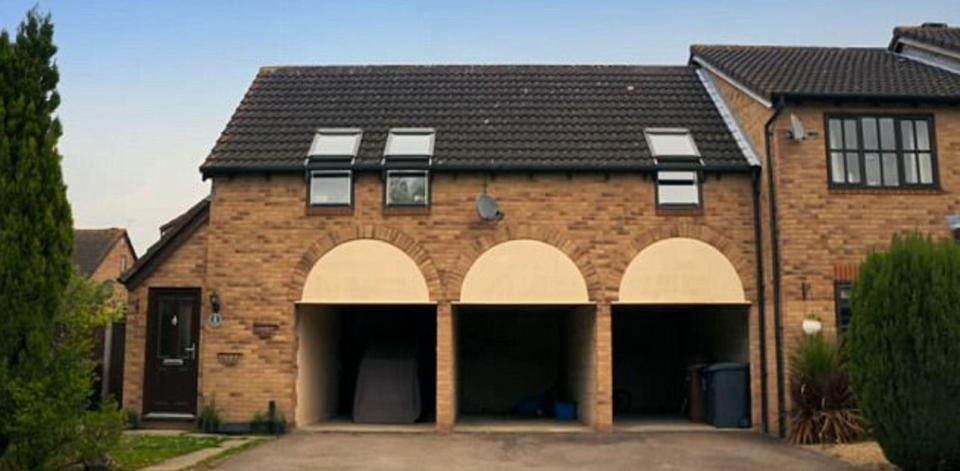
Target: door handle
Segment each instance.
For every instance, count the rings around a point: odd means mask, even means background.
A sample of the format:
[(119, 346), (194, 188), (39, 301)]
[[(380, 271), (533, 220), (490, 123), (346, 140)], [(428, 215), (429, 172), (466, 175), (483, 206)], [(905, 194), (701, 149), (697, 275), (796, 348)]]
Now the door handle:
[(195, 342), (189, 347), (185, 348), (185, 352), (189, 354), (191, 360), (195, 360), (196, 358), (196, 351), (197, 347)]

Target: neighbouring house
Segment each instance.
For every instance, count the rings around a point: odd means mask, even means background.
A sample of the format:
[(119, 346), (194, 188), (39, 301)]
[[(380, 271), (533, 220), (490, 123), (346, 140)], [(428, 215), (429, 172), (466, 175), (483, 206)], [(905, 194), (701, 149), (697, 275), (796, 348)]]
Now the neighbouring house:
[[(126, 304), (128, 296), (125, 286), (116, 282), (124, 271), (133, 266), (138, 257), (125, 229), (117, 228), (105, 229), (74, 229), (74, 258), (80, 273), (85, 277), (96, 282), (109, 282), (112, 286), (114, 299), (121, 304)], [(125, 334), (125, 323), (116, 322), (95, 332), (96, 340), (95, 354), (99, 361), (97, 379), (94, 388), (99, 399), (113, 398), (122, 404)]]
[(547, 400), (575, 404), (581, 425), (604, 431), (682, 414), (688, 408), (687, 368), (698, 363), (749, 364), (747, 424), (764, 431), (782, 430), (787, 406), (784, 390), (787, 353), (808, 314), (819, 316), (831, 332), (842, 330), (850, 315), (846, 300), (859, 260), (898, 231), (915, 229), (948, 236), (946, 217), (956, 211), (960, 171), (949, 164), (960, 151), (960, 80), (951, 60), (960, 56), (955, 27), (898, 28), (889, 48), (693, 46), (686, 66), (368, 66), (264, 67), (259, 73), (200, 171), (211, 183), (211, 195), (162, 228), (161, 239), (121, 278), (130, 291), (124, 405), (150, 419), (192, 419), (201, 405), (214, 401), (227, 422), (246, 422), (273, 403), (298, 427), (338, 423), (375, 401), (414, 401), (415, 417), (444, 431), (528, 412)]

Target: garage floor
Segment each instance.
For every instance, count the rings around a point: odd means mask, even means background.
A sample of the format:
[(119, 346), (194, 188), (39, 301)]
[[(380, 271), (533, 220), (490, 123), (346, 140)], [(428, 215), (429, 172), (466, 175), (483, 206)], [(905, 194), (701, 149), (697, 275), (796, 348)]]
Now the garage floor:
[(328, 470), (504, 470), (521, 469), (564, 470), (629, 470), (644, 469), (695, 470), (768, 470), (789, 471), (810, 470), (833, 471), (856, 469), (835, 459), (758, 434), (712, 432), (676, 433), (587, 434), (508, 434), (486, 433), (424, 434), (380, 434), (296, 433), (228, 459), (217, 469), (237, 471), (269, 469), (273, 471), (308, 469)]

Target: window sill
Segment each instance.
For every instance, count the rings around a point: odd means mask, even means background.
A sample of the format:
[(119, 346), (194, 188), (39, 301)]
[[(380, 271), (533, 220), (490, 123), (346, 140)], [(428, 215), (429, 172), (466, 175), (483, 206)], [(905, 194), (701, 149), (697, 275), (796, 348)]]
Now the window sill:
[(656, 216), (702, 216), (704, 213), (702, 206), (688, 207), (679, 206), (677, 207), (656, 207)]
[(946, 192), (939, 188), (871, 188), (867, 187), (861, 188), (853, 188), (831, 187), (828, 189), (830, 194), (864, 194), (875, 195), (892, 194), (901, 195), (905, 194), (928, 195), (938, 195)]
[(423, 215), (428, 215), (430, 212), (430, 206), (384, 206), (382, 213), (385, 216), (400, 216)]
[(353, 206), (308, 206), (306, 209), (306, 215), (316, 215), (339, 216), (350, 216), (354, 214), (354, 210)]

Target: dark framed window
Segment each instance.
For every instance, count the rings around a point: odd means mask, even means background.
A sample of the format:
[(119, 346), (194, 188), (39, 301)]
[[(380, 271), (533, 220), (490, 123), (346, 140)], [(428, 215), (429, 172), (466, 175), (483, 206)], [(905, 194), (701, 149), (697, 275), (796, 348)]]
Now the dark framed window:
[(842, 334), (848, 330), (853, 316), (851, 301), (851, 296), (853, 288), (853, 284), (849, 282), (836, 282), (835, 287), (836, 319), (838, 332)]
[(389, 170), (386, 175), (385, 186), (385, 202), (387, 206), (430, 206), (429, 172), (425, 170)]
[(314, 171), (310, 173), (310, 187), (309, 202), (311, 206), (350, 206), (352, 203), (353, 189), (352, 178), (352, 173), (348, 171), (336, 170), (338, 171)]
[(934, 123), (932, 116), (852, 115), (829, 115), (826, 121), (826, 142), (830, 184), (835, 187), (874, 188), (935, 188), (937, 184), (937, 168)]
[(698, 208), (701, 204), (701, 186), (697, 171), (661, 171), (657, 172), (657, 206), (661, 208)]

